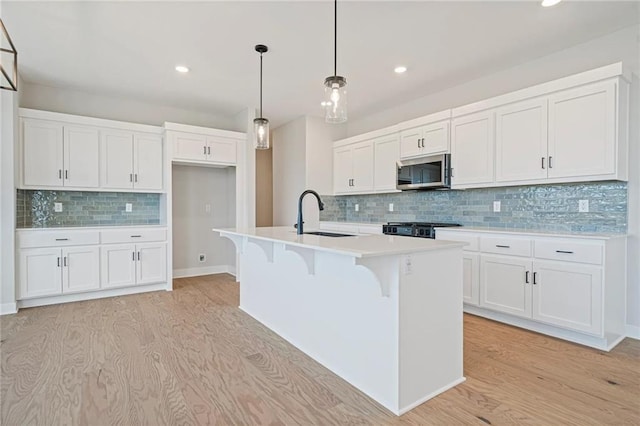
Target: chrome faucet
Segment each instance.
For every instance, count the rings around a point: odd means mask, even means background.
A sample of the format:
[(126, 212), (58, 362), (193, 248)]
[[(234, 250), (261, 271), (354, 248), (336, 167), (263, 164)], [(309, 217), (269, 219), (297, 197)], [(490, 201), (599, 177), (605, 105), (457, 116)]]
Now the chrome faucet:
[(306, 190), (299, 196), (298, 207), (298, 212), (296, 228), (297, 228), (297, 234), (299, 235), (303, 234), (303, 221), (302, 206), (303, 198), (308, 194), (313, 194), (316, 198), (318, 202), (318, 207), (320, 211), (324, 210), (324, 204), (321, 200), (320, 196), (316, 191), (312, 190)]

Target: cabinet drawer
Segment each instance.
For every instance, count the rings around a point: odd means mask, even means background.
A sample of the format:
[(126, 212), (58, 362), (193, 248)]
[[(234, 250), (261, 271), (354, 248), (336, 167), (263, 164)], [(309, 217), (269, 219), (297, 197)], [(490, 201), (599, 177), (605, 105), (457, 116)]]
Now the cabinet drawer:
[(534, 252), (536, 258), (565, 261), (602, 265), (603, 255), (603, 246), (598, 243), (592, 243), (572, 241), (546, 240), (534, 240)]
[(166, 229), (130, 229), (126, 230), (111, 230), (101, 231), (101, 240), (103, 244), (120, 243), (132, 243), (143, 242), (166, 241), (167, 237), (167, 233)]
[(22, 248), (55, 247), (99, 244), (99, 231), (80, 231), (72, 230), (70, 231), (29, 231), (17, 233), (17, 247)]
[(480, 248), (483, 253), (490, 253), (530, 257), (532, 254), (532, 241), (527, 238), (519, 238), (495, 236), (493, 237), (483, 237), (480, 238)]
[(462, 233), (450, 232), (443, 230), (436, 229), (436, 239), (443, 240), (457, 241), (466, 243), (467, 245), (463, 247), (463, 250), (468, 251), (478, 251), (479, 247), (479, 237), (475, 235), (471, 235)]

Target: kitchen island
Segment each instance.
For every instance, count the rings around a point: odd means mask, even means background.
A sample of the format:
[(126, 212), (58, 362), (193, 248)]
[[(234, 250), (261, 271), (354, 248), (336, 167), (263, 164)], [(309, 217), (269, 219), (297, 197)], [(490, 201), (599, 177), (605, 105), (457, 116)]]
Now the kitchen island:
[(271, 227), (243, 229), (213, 229), (234, 242), (239, 256), (240, 308), (311, 357), (396, 414), (400, 415), (463, 381), (462, 286), (462, 248), (465, 243), (437, 240), (381, 235), (330, 237), (306, 234), (300, 235), (291, 227)]

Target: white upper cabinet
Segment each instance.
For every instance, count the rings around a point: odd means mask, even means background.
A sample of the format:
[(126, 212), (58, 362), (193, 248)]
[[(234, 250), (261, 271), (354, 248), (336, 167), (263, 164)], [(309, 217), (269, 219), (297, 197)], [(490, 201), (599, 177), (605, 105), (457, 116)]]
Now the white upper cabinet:
[(613, 175), (616, 171), (616, 134), (617, 128), (616, 81), (606, 81), (556, 93), (549, 98), (549, 177), (560, 178), (599, 175)]
[(99, 138), (97, 130), (89, 127), (69, 126), (61, 123), (44, 120), (26, 119), (23, 122), (22, 147), (22, 181), (25, 187), (42, 188), (68, 187), (73, 188), (97, 188), (99, 184)]
[(164, 153), (162, 136), (159, 128), (143, 125), (25, 109), (20, 109), (22, 125), (21, 146), (21, 178), (19, 184), (19, 188), (40, 189), (153, 191), (163, 191)]
[(351, 192), (351, 179), (352, 173), (353, 151), (350, 146), (344, 146), (346, 147), (335, 148), (333, 158), (333, 169), (334, 175), (333, 179), (334, 193), (338, 194)]
[(547, 98), (541, 98), (512, 104), (496, 110), (496, 182), (504, 182), (545, 179), (547, 175)]
[(399, 158), (399, 140), (397, 134), (392, 134), (387, 136), (381, 137), (374, 140), (374, 179), (373, 186), (376, 191), (396, 191), (396, 169)]
[(235, 132), (169, 123), (165, 123), (168, 141), (172, 145), (173, 161), (206, 165), (234, 166), (237, 162), (237, 156), (238, 145), (246, 138), (245, 134)]
[(400, 154), (401, 159), (411, 158), (449, 152), (449, 127), (451, 123), (447, 120), (412, 129), (405, 130), (401, 132)]
[(40, 120), (24, 119), (22, 129), (22, 179), (25, 186), (34, 187), (55, 187), (63, 185), (63, 127), (62, 123)]
[(472, 185), (494, 183), (494, 124), (495, 118), (493, 110), (478, 113), (465, 116), (452, 120), (451, 156), (452, 166), (452, 186), (474, 184)]

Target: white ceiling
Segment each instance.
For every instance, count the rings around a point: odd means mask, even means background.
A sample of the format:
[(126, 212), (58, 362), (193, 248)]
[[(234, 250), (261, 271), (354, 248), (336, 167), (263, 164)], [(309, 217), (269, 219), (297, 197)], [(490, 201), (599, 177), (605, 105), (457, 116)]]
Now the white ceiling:
[[(253, 46), (259, 42), (268, 45), (270, 50), (264, 57), (264, 115), (276, 126), (303, 114), (320, 115), (324, 78), (333, 72), (333, 1), (260, 2), (15, 2), (3, 0), (3, 19), (19, 52), (20, 71), (24, 81), (115, 95), (229, 116), (258, 103), (258, 82), (259, 60)], [(640, 15), (638, 2), (564, 2), (552, 8), (541, 8), (538, 1), (502, 2), (463, 2), (339, 1), (338, 6), (338, 73), (348, 79), (350, 119), (399, 104), (487, 74), (513, 66), (637, 23)], [(175, 64), (185, 64), (192, 69), (188, 75), (180, 75), (174, 71)], [(394, 75), (393, 68), (400, 63), (410, 68), (405, 75)]]

